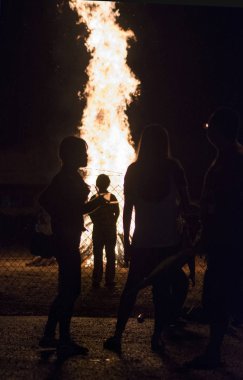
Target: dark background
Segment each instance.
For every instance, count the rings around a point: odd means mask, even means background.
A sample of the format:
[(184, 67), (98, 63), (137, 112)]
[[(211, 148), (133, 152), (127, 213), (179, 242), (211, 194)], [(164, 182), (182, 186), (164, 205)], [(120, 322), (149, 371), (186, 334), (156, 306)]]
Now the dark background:
[[(208, 144), (201, 126), (217, 106), (225, 105), (234, 107), (242, 117), (243, 83), (243, 8), (225, 7), (153, 4), (149, 3), (124, 3), (120, 4), (120, 25), (133, 30), (137, 38), (136, 42), (132, 43), (128, 56), (128, 64), (141, 82), (141, 96), (131, 106), (128, 111), (132, 136), (136, 143), (143, 127), (150, 122), (159, 122), (168, 129), (170, 134), (173, 154), (180, 159), (185, 168), (189, 181), (192, 198), (199, 198), (204, 173), (215, 153), (212, 147)], [(1, 0), (0, 47), (1, 60), (0, 64), (1, 86), (0, 119), (0, 145), (1, 149), (0, 178), (1, 183), (24, 183), (38, 183), (47, 181), (57, 168), (56, 150), (60, 139), (66, 135), (75, 133), (86, 101), (78, 99), (77, 92), (83, 89), (87, 79), (84, 72), (88, 63), (89, 57), (84, 46), (85, 29), (84, 25), (76, 25), (77, 17), (69, 8), (68, 1), (48, 0), (37, 1), (29, 0)]]

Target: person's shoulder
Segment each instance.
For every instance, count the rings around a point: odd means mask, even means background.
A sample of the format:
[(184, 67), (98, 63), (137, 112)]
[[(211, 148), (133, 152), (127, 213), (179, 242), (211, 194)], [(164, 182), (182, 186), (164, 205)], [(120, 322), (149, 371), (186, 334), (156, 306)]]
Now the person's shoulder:
[(126, 175), (128, 173), (134, 172), (135, 169), (136, 171), (137, 164), (138, 163), (134, 162), (132, 163), (128, 166), (128, 167), (126, 171)]
[(127, 169), (125, 175), (125, 181), (131, 179), (129, 178), (133, 178), (135, 173), (136, 173), (137, 169), (137, 163), (135, 162), (131, 164), (130, 164)]
[(112, 193), (110, 193), (110, 200), (113, 201), (117, 201), (117, 200), (116, 196)]

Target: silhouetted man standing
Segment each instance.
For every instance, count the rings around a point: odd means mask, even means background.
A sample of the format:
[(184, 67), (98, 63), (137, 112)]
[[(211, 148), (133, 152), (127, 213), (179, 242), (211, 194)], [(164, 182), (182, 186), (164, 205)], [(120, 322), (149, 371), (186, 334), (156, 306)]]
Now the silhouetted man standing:
[[(86, 203), (90, 189), (78, 172), (79, 167), (86, 167), (87, 163), (87, 145), (84, 140), (73, 136), (68, 136), (61, 143), (59, 151), (59, 155), (62, 162), (62, 168), (53, 179), (51, 183), (42, 194), (39, 200), (40, 204), (49, 214), (51, 218), (51, 224), (55, 245), (55, 250), (54, 254), (58, 264), (58, 293), (51, 306), (43, 337), (39, 343), (41, 347), (57, 347), (57, 354), (60, 359), (64, 359), (70, 356), (77, 355), (87, 355), (88, 349), (79, 345), (71, 339), (70, 330), (70, 324), (75, 301), (80, 294), (81, 276), (81, 266), (79, 249), (81, 234), (84, 229), (84, 223), (83, 214), (91, 211), (102, 204), (106, 204), (102, 197), (98, 197), (92, 202)], [(55, 338), (55, 332), (57, 324), (59, 322), (60, 338), (58, 342)]]
[(206, 173), (201, 200), (201, 210), (203, 226), (203, 243), (207, 259), (207, 268), (204, 280), (203, 302), (209, 319), (210, 331), (209, 343), (204, 354), (192, 360), (189, 364), (192, 368), (210, 369), (219, 366), (221, 359), (220, 350), (230, 317), (239, 306), (240, 284), (243, 272), (243, 253), (242, 249), (243, 223), (243, 147), (237, 141), (238, 132), (240, 123), (238, 114), (230, 108), (218, 108), (210, 118), (208, 124), (206, 124), (208, 141), (216, 148), (217, 156)]

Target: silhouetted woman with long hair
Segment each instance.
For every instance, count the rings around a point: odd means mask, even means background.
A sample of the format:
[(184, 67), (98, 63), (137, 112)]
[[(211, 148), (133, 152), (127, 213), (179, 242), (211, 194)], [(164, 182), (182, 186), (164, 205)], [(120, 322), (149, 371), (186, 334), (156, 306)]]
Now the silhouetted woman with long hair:
[[(124, 250), (125, 260), (130, 260), (130, 266), (127, 281), (121, 297), (115, 334), (104, 342), (104, 347), (117, 352), (121, 352), (121, 341), (123, 332), (136, 300), (137, 293), (136, 288), (141, 281), (158, 266), (161, 261), (171, 255), (178, 252), (180, 241), (177, 225), (178, 207), (178, 201), (185, 210), (189, 205), (189, 201), (186, 178), (182, 166), (170, 154), (169, 138), (166, 130), (159, 125), (151, 125), (144, 129), (139, 144), (137, 160), (128, 167), (124, 182), (124, 195), (125, 199), (123, 216), (124, 236)], [(161, 336), (163, 329), (169, 321), (170, 292), (168, 280), (162, 275), (155, 278), (152, 282), (152, 286), (154, 309), (154, 329), (151, 341), (151, 349), (155, 352), (163, 351), (163, 343)], [(135, 211), (135, 228), (131, 243), (129, 239), (133, 207)]]

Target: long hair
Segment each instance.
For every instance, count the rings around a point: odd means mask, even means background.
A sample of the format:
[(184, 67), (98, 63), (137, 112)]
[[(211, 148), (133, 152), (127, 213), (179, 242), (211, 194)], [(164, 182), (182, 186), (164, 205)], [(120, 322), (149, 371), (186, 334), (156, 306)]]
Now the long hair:
[(138, 148), (137, 158), (136, 162), (137, 172), (136, 185), (138, 194), (143, 198), (148, 200), (155, 201), (163, 199), (169, 192), (171, 187), (169, 163), (170, 153), (169, 135), (166, 129), (157, 124), (152, 124), (145, 128), (141, 136)]
[(149, 166), (153, 166), (157, 167), (161, 165), (162, 162), (170, 157), (170, 149), (169, 138), (168, 133), (166, 129), (157, 124), (151, 124), (144, 129), (142, 133), (138, 147), (137, 158), (137, 162), (140, 163), (146, 167)]

